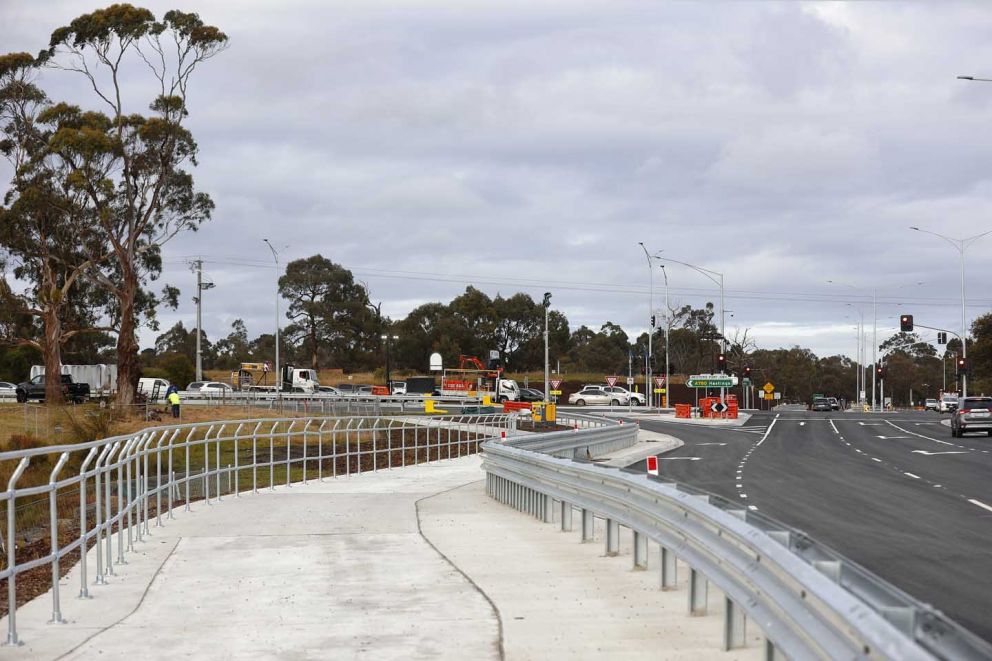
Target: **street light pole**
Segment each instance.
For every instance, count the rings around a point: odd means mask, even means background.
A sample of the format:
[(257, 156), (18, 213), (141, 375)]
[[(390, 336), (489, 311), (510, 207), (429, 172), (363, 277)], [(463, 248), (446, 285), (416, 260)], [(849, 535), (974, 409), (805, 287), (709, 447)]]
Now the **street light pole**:
[(279, 265), (278, 254), (267, 238), (263, 240), (269, 248), (272, 253), (276, 267), (276, 282), (275, 307), (275, 364), (276, 386), (276, 392), (281, 394), (283, 383), (283, 378), (280, 369), (280, 355), (279, 304), (279, 293), (278, 280), (279, 276), (278, 269)]
[(661, 402), (664, 408), (668, 408), (669, 398), (668, 390), (670, 389), (670, 378), (669, 337), (671, 325), (671, 312), (669, 302), (669, 284), (667, 276), (667, 271), (664, 264), (660, 265), (664, 276), (665, 286), (665, 304), (666, 308), (665, 315), (666, 320), (665, 335), (665, 379), (664, 392)]
[(391, 373), (390, 350), (391, 341), (400, 339), (397, 335), (382, 334), (379, 338), (385, 341), (385, 373), (386, 387), (389, 393), (392, 394), (391, 383)]
[(543, 302), (544, 310), (544, 378), (544, 401), (546, 405), (549, 401), (549, 312), (551, 296), (551, 292), (545, 292)]
[[(704, 275), (720, 287), (720, 318), (721, 354), (726, 355), (725, 314), (725, 297), (724, 274), (687, 263), (669, 258), (665, 258), (666, 261), (682, 265), (692, 269)], [(720, 388), (721, 403), (725, 403), (726, 391), (725, 387)], [(719, 279), (715, 278), (716, 275)]]
[(645, 382), (648, 408), (653, 408), (653, 394), (648, 386), (651, 382), (652, 337), (654, 328), (653, 289), (652, 255), (648, 251), (643, 242), (638, 242), (644, 252), (646, 257), (649, 273), (649, 305), (648, 309), (649, 313), (648, 346), (646, 359), (645, 372), (646, 377)]
[[(959, 252), (960, 262), (961, 317), (961, 330), (962, 358), (967, 360), (966, 331), (965, 261), (965, 252), (967, 247), (979, 239), (991, 233), (992, 230), (961, 239), (950, 237), (914, 226), (909, 228), (922, 233), (937, 236), (950, 244)], [(967, 397), (967, 374), (961, 374), (961, 397)], [(982, 80), (969, 77), (958, 77), (970, 80)]]

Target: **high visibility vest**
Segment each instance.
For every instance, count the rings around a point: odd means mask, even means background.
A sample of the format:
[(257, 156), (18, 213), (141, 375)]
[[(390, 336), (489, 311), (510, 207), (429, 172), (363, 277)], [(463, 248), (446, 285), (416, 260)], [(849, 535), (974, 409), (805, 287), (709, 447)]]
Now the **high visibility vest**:
[(173, 405), (180, 405), (180, 398), (177, 392), (172, 392), (168, 397), (169, 403)]

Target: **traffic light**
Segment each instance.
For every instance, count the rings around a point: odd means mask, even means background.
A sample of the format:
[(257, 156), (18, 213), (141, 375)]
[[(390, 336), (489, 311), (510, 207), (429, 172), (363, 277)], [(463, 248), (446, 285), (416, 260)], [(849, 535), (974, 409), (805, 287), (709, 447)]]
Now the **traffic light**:
[(881, 363), (876, 364), (876, 373), (879, 378), (884, 379), (886, 375), (886, 367)]
[(750, 378), (751, 374), (751, 367), (747, 364), (744, 368), (744, 377), (746, 378)]
[(956, 371), (957, 375), (968, 375), (968, 366), (967, 359), (963, 357), (958, 357), (956, 361), (956, 365), (957, 367)]
[(947, 342), (947, 333), (942, 331), (937, 333), (937, 343), (944, 346)]
[(651, 328), (655, 328), (656, 326), (656, 317), (657, 316), (653, 315), (651, 317)]
[(914, 326), (913, 315), (901, 315), (900, 320), (900, 330), (903, 332), (911, 332), (914, 330)]
[(718, 365), (718, 371), (725, 374), (727, 366), (727, 360), (725, 354), (721, 353), (718, 357), (717, 363)]

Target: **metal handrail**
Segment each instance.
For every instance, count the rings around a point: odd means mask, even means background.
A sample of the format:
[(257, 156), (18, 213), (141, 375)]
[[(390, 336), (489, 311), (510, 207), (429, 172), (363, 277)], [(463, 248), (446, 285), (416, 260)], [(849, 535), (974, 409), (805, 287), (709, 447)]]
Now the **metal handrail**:
[(783, 652), (787, 658), (851, 658), (877, 655), (901, 659), (927, 658), (992, 659), (992, 646), (940, 613), (798, 531), (711, 494), (614, 468), (571, 458), (575, 449), (617, 442), (624, 434), (632, 445), (638, 429), (635, 425), (590, 427), (532, 437), (514, 436), (505, 443), (486, 442), (483, 465), (489, 495), (550, 523), (558, 505), (563, 529), (571, 529), (572, 508), (582, 510), (583, 539), (591, 539), (594, 515), (607, 521), (607, 554), (618, 551), (619, 525), (634, 531), (635, 563), (646, 562), (646, 539), (662, 545), (663, 574), (674, 571), (674, 554), (691, 566), (690, 595), (699, 575), (716, 584), (727, 597), (725, 648), (731, 647), (732, 621), (742, 612), (762, 626), (771, 648)]
[[(52, 568), (53, 622), (63, 622), (58, 581), (61, 560), (78, 549), (81, 559), (80, 596), (89, 596), (87, 565), (92, 549), (95, 563), (94, 583), (101, 584), (150, 532), (152, 518), (156, 528), (172, 517), (175, 506), (189, 510), (192, 501), (201, 497), (207, 504), (231, 494), (257, 493), (267, 468), (269, 489), (275, 489), (275, 473), (285, 471), (287, 486), (295, 477), (306, 484), (316, 466), (318, 481), (330, 467), (334, 476), (455, 458), (478, 451), (483, 440), (502, 437), (516, 428), (517, 414), (478, 414), (474, 415), (309, 417), (270, 418), (155, 426), (130, 434), (75, 444), (39, 447), (0, 453), (0, 465), (17, 463), (0, 498), (7, 508), (6, 564), (0, 572), (0, 580), (7, 580), (9, 613), (6, 644), (19, 645), (16, 623), (18, 574), (49, 564)], [(49, 554), (17, 562), (17, 500), (45, 495), (49, 510)], [(59, 499), (79, 495), (77, 531), (71, 543), (59, 544)], [(33, 459), (38, 464), (42, 458), (55, 466), (40, 483), (18, 487)], [(88, 517), (88, 492), (93, 494), (93, 517)], [(243, 462), (244, 450), (250, 448), (250, 461)], [(72, 465), (75, 475), (61, 476)], [(222, 461), (229, 452), (234, 464)]]

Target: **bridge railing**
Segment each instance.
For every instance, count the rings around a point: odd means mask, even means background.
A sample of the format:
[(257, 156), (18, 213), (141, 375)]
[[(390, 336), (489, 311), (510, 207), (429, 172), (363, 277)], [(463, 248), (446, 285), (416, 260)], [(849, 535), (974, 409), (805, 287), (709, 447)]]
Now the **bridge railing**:
[(483, 467), (487, 474), (486, 492), (495, 499), (548, 523), (558, 520), (562, 530), (572, 531), (574, 511), (580, 513), (582, 542), (593, 541), (597, 517), (605, 522), (606, 555), (618, 555), (621, 525), (633, 533), (633, 567), (647, 569), (649, 541), (660, 546), (660, 586), (665, 590), (676, 587), (676, 556), (689, 566), (689, 614), (705, 614), (707, 581), (718, 587), (725, 596), (724, 649), (743, 646), (746, 618), (758, 624), (765, 634), (767, 658), (793, 658), (992, 659), (992, 646), (953, 621), (808, 536), (744, 506), (681, 484), (662, 481), (647, 475), (591, 463), (585, 458), (635, 443), (638, 426), (603, 420), (599, 425), (587, 420), (584, 426), (538, 436), (515, 436), (502, 443), (485, 443)]
[(453, 458), (477, 452), (482, 441), (503, 436), (516, 428), (516, 415), (487, 414), (448, 416), (402, 416), (300, 417), (238, 420), (152, 427), (130, 434), (78, 444), (47, 446), (0, 452), (0, 480), (6, 480), (6, 489), (0, 496), (6, 510), (6, 525), (0, 543), (6, 561), (0, 573), (0, 586), (5, 580), (8, 613), (6, 644), (18, 645), (16, 622), (19, 575), (51, 568), (52, 622), (63, 622), (59, 577), (64, 562), (80, 556), (79, 596), (88, 597), (90, 581), (101, 585), (151, 529), (172, 518), (177, 507), (188, 511), (193, 500), (211, 501), (299, 482)]

